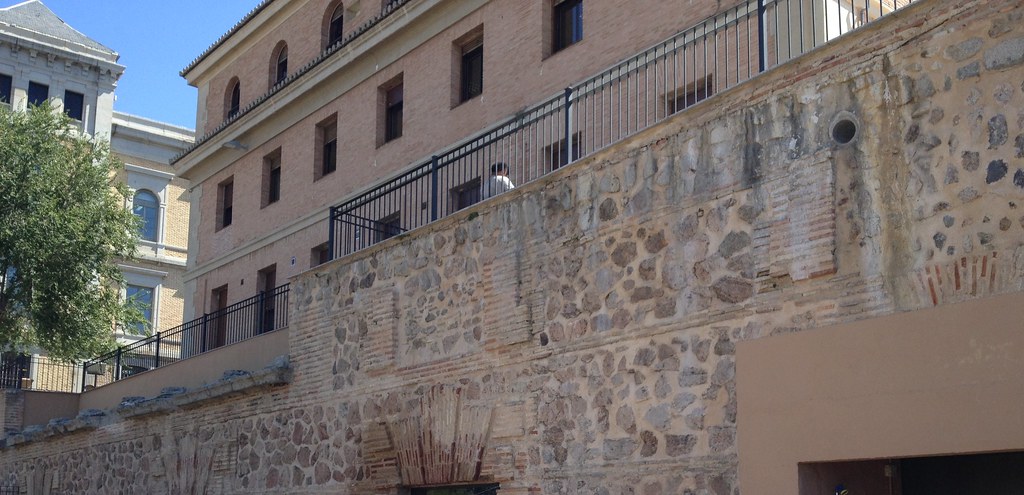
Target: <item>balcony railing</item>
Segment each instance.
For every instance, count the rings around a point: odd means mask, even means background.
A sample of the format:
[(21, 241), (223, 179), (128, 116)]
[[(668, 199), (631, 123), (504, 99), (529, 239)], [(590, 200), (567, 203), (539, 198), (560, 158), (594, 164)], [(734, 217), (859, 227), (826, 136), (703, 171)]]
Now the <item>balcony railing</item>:
[(509, 180), (518, 185), (535, 181), (560, 167), (598, 151), (667, 119), (673, 114), (747, 80), (756, 75), (914, 2), (916, 0), (751, 0), (716, 15), (573, 86), (462, 142), (437, 153), (429, 160), (329, 210), (329, 250), (331, 259), (347, 255), (399, 234), (427, 224), (487, 198), (494, 163), (506, 163)]
[(288, 305), (289, 285), (285, 284), (201, 317), (134, 343), (119, 347), (112, 352), (85, 362), (81, 372), (82, 390), (98, 387), (206, 352), (288, 326)]
[(60, 361), (44, 356), (38, 356), (19, 354), (4, 357), (0, 362), (0, 388), (7, 390), (13, 389), (55, 392), (76, 392), (79, 384), (77, 378), (81, 369), (79, 365)]

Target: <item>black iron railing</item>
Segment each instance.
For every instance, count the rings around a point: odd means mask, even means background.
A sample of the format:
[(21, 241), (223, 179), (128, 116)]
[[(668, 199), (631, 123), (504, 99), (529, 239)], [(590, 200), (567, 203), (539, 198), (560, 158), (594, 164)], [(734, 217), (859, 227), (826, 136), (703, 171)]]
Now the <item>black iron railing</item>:
[(494, 192), (492, 167), (499, 162), (506, 164), (509, 180), (518, 185), (534, 181), (562, 166), (607, 147), (664, 120), (671, 115), (907, 5), (916, 0), (750, 0), (710, 18), (534, 106), (433, 156), (429, 162), (422, 163), (329, 211), (329, 252), (332, 259), (357, 251), (396, 235), (422, 226), (482, 200)]
[(120, 347), (109, 353), (85, 362), (81, 371), (82, 390), (94, 388), (231, 344), (286, 327), (288, 323), (288, 305), (289, 285), (285, 284), (185, 323), (164, 332), (159, 332), (142, 340)]
[(81, 369), (80, 365), (61, 361), (44, 356), (18, 354), (5, 356), (0, 362), (0, 388), (9, 390), (13, 389), (58, 392), (75, 392), (79, 390), (77, 377)]

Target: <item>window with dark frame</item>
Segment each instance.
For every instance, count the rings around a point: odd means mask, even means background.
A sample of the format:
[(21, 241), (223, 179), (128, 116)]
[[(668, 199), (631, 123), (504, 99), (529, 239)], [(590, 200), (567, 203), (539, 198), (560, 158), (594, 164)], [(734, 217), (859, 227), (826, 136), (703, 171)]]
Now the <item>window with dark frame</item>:
[(217, 224), (217, 231), (231, 225), (233, 220), (233, 178), (232, 178), (218, 185), (218, 210), (219, 216)]
[(453, 212), (469, 207), (481, 201), (481, 180), (479, 176), (464, 183), (450, 189), (451, 207)]
[(0, 74), (0, 103), (11, 104), (12, 100), (12, 89), (13, 81), (12, 76)]
[(49, 86), (44, 84), (34, 82), (30, 82), (28, 90), (28, 104), (31, 106), (39, 106), (48, 100), (49, 96)]
[(84, 116), (84, 94), (67, 90), (66, 89), (63, 102), (64, 108), (64, 113), (76, 121), (82, 121)]
[(462, 47), (462, 51), (460, 69), (460, 102), (464, 102), (482, 94), (483, 88), (483, 40), (482, 37)]
[(398, 83), (388, 88), (384, 91), (385, 95), (384, 100), (384, 137), (383, 142), (389, 142), (402, 136), (403, 130), (404, 85), (400, 80)]
[(312, 268), (328, 262), (330, 259), (329, 244), (325, 242), (312, 248), (310, 255), (310, 268)]
[(399, 235), (402, 231), (399, 212), (394, 213), (374, 222), (374, 234), (375, 242), (381, 242), (395, 236)]
[(240, 82), (235, 81), (230, 90), (228, 107), (226, 114), (226, 118), (230, 119), (239, 113), (240, 107)]
[(565, 0), (553, 6), (553, 42), (552, 53), (562, 50), (582, 40), (583, 38), (583, 0)]
[(211, 290), (210, 308), (209, 312), (212, 325), (204, 343), (204, 350), (221, 347), (227, 343), (227, 315), (222, 311), (228, 307), (228, 286), (224, 285)]
[(547, 161), (548, 169), (553, 171), (579, 159), (581, 155), (581, 145), (583, 136), (582, 133), (576, 133), (573, 137), (572, 153), (570, 161), (569, 146), (565, 139), (562, 139), (545, 148), (545, 154)]
[(328, 28), (328, 36), (326, 45), (326, 49), (336, 44), (342, 40), (343, 35), (344, 13), (344, 8), (343, 4), (339, 4), (334, 10), (329, 21)]
[(264, 157), (263, 162), (263, 181), (261, 206), (265, 207), (280, 200), (281, 194), (281, 167), (282, 163), (281, 150), (278, 149)]
[(274, 85), (278, 84), (282, 82), (287, 78), (288, 72), (288, 50), (287, 45), (282, 45), (278, 53), (275, 68), (275, 74)]
[(257, 289), (261, 295), (261, 324), (259, 327), (259, 333), (264, 333), (274, 330), (276, 326), (276, 303), (273, 291), (276, 287), (276, 263), (257, 271)]
[(713, 95), (714, 91), (711, 75), (673, 92), (669, 92), (665, 97), (668, 114), (673, 114), (697, 103)]
[(338, 152), (337, 131), (337, 117), (335, 115), (318, 124), (316, 130), (316, 152), (315, 163), (319, 164), (315, 174), (314, 180), (318, 180), (324, 176), (334, 172), (337, 168), (337, 156)]

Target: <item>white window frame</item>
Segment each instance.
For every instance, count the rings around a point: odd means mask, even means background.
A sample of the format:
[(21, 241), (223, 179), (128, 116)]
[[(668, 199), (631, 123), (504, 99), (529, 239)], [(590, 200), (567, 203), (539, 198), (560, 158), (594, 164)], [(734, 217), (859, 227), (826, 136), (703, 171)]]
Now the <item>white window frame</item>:
[[(127, 285), (151, 288), (153, 289), (152, 314), (153, 316), (149, 326), (155, 334), (159, 330), (161, 299), (161, 295), (164, 279), (169, 272), (129, 265), (119, 265), (125, 280), (125, 286), (121, 288), (121, 300), (127, 300)], [(145, 338), (145, 336), (128, 333), (125, 329), (118, 329), (115, 336), (122, 340), (135, 341)]]

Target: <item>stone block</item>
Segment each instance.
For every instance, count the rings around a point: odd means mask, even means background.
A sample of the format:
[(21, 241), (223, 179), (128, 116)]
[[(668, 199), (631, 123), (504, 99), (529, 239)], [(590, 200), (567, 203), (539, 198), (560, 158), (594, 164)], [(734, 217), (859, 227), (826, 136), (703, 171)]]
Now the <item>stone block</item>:
[(984, 58), (985, 64), (985, 68), (989, 70), (1002, 70), (1012, 68), (1024, 63), (1024, 37), (1019, 37), (1000, 42), (999, 44), (985, 51)]

